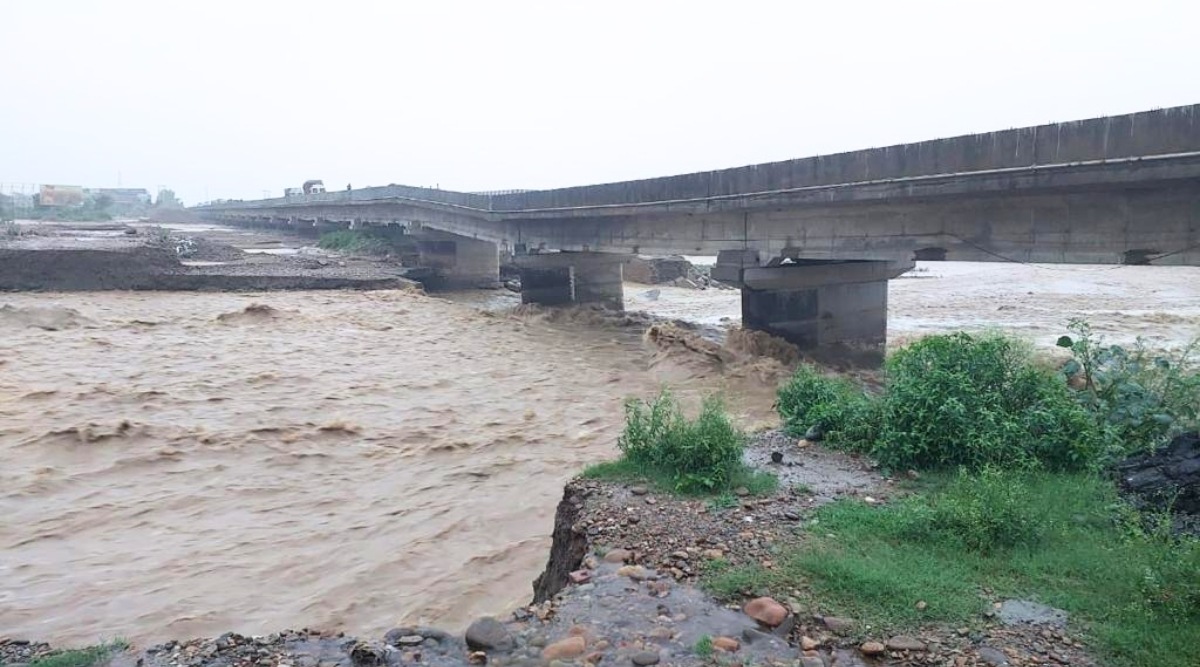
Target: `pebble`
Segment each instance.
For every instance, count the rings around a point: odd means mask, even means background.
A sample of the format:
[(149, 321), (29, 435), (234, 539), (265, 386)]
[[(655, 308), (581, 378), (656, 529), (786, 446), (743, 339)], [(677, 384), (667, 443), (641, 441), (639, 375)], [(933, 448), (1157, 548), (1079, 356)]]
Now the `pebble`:
[(651, 665), (655, 665), (659, 663), (661, 658), (659, 653), (655, 651), (638, 651), (631, 656), (632, 663), (640, 667), (647, 667)]
[(719, 549), (705, 549), (702, 555), (706, 558), (712, 560), (720, 559), (724, 557), (724, 552)]
[(886, 649), (894, 651), (925, 651), (927, 648), (925, 644), (914, 637), (902, 635), (898, 635), (889, 639), (886, 643)]
[(882, 655), (886, 649), (883, 643), (873, 641), (864, 642), (860, 647), (860, 651), (867, 656), (875, 656)]
[(788, 610), (771, 597), (761, 597), (752, 600), (746, 604), (743, 610), (746, 615), (763, 624), (773, 628), (778, 626), (788, 617)]
[(739, 497), (745, 497), (750, 495), (750, 492), (748, 488), (743, 486), (740, 486), (734, 489), (734, 494)]
[(550, 661), (555, 660), (568, 660), (576, 658), (582, 655), (586, 649), (586, 643), (583, 637), (579, 636), (572, 636), (548, 645), (541, 652), (543, 659)]
[(816, 640), (807, 636), (801, 636), (800, 643), (801, 649), (805, 651), (816, 650), (821, 644)]
[(644, 486), (634, 486), (629, 489), (631, 493), (636, 496), (645, 496), (648, 492), (648, 488)]
[(424, 642), (425, 638), (419, 635), (407, 635), (396, 638), (395, 643), (396, 646), (414, 646), (422, 644)]
[(712, 639), (712, 644), (715, 649), (725, 652), (735, 652), (740, 649), (740, 644), (735, 638), (724, 636), (717, 636)]
[(821, 620), (825, 627), (836, 634), (842, 635), (850, 632), (856, 623), (851, 619), (831, 616), (824, 616)]
[(648, 571), (643, 567), (639, 565), (624, 565), (616, 571), (616, 575), (622, 577), (627, 577), (635, 581), (641, 581), (647, 579), (649, 575)]
[(986, 646), (978, 648), (978, 656), (986, 663), (994, 667), (1002, 667), (1009, 664), (1009, 659), (1004, 653), (992, 647)]
[(820, 657), (810, 656), (805, 656), (801, 658), (800, 663), (801, 667), (825, 667), (824, 663)]
[(623, 549), (612, 549), (603, 556), (603, 560), (608, 563), (623, 563), (631, 559), (633, 554), (629, 550)]

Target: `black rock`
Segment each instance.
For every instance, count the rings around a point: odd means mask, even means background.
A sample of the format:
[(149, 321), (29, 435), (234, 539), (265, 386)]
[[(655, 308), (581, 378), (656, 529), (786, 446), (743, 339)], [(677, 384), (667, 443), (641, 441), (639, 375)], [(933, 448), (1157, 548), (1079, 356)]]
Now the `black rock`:
[(815, 442), (823, 439), (823, 428), (819, 425), (814, 425), (808, 428), (805, 434), (804, 439)]
[(773, 463), (778, 464), (782, 463), (784, 458), (782, 452), (775, 451), (771, 453), (771, 459)]
[(1159, 509), (1171, 508), (1178, 513), (1200, 515), (1200, 434), (1188, 433), (1176, 437), (1168, 444), (1153, 452), (1130, 457), (1114, 466), (1114, 471), (1124, 492), (1135, 497), (1139, 504)]
[(465, 641), (470, 649), (476, 651), (511, 651), (515, 646), (515, 641), (511, 634), (505, 626), (493, 617), (488, 616), (479, 618), (470, 625), (465, 634)]

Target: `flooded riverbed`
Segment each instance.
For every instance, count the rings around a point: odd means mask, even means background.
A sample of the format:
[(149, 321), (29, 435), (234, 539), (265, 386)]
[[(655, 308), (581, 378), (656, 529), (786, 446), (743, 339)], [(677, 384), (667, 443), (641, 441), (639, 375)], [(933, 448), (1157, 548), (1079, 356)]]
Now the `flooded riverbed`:
[[(689, 373), (644, 347), (640, 330), (550, 324), (536, 314), (494, 315), (432, 297), (396, 292), (298, 292), (251, 295), (179, 293), (0, 294), (0, 515), (0, 626), (6, 634), (71, 643), (118, 635), (145, 641), (238, 631), (259, 634), (293, 626), (344, 629), (369, 636), (408, 621), (452, 626), (529, 601), (532, 580), (545, 563), (554, 509), (564, 481), (589, 463), (613, 456), (626, 396), (651, 396), (663, 379), (684, 380), (684, 393), (722, 388), (723, 380)], [(769, 415), (769, 385), (755, 380), (734, 404), (745, 422)]]

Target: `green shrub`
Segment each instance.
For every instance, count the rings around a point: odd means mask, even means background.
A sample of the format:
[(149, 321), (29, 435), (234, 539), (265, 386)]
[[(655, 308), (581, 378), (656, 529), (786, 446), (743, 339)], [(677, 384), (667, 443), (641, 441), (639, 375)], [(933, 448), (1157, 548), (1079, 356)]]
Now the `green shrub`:
[(893, 354), (886, 363), (887, 383), (880, 434), (871, 452), (884, 466), (925, 468), (956, 466), (980, 468), (988, 464), (1029, 465), (1039, 461), (1055, 468), (1076, 468), (1090, 464), (1100, 447), (1099, 434), (1087, 414), (1072, 397), (1063, 379), (1032, 364), (1026, 350), (1010, 339), (997, 336), (977, 336), (961, 333), (926, 338)]
[(875, 426), (878, 422), (875, 402), (846, 379), (826, 376), (811, 365), (801, 364), (787, 383), (778, 390), (777, 408), (789, 433), (801, 438), (812, 426), (818, 428), (825, 438), (838, 441), (851, 449), (870, 443), (875, 434)]
[(1116, 445), (1116, 456), (1140, 448), (1154, 447), (1175, 434), (1200, 428), (1200, 374), (1193, 356), (1200, 341), (1195, 342), (1177, 354), (1151, 354), (1140, 339), (1130, 349), (1117, 345), (1104, 345), (1102, 339), (1095, 336), (1086, 322), (1074, 320), (1068, 325), (1074, 336), (1061, 336), (1057, 345), (1071, 350), (1073, 357), (1062, 369), (1064, 375), (1081, 385), (1075, 395), (1091, 413), (1099, 426), (1109, 431)]
[(667, 474), (678, 491), (686, 493), (711, 492), (726, 489), (744, 467), (742, 455), (745, 436), (732, 423), (719, 400), (712, 398), (706, 399), (697, 418), (691, 421), (684, 416), (678, 403), (669, 392), (664, 391), (651, 402), (632, 400), (626, 403), (626, 424), (618, 445), (624, 457), (633, 464)]
[(1057, 470), (1091, 466), (1102, 449), (1101, 433), (1084, 408), (1074, 400), (1062, 377), (1032, 363), (1026, 350), (1010, 338), (957, 334), (928, 337), (894, 353), (886, 362), (886, 391), (880, 396), (868, 395), (845, 380), (827, 377), (804, 365), (779, 392), (778, 410), (790, 432), (799, 435), (810, 426), (819, 425), (832, 445), (867, 452), (889, 469), (964, 467), (979, 469), (990, 464), (1026, 467), (1042, 463)]

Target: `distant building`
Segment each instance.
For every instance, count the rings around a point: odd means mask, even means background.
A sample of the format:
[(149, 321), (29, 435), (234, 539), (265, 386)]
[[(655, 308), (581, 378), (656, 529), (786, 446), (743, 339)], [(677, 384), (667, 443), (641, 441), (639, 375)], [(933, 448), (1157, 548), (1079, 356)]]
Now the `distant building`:
[(149, 205), (153, 199), (146, 189), (138, 188), (92, 188), (87, 192), (94, 198), (106, 194), (112, 201), (114, 206), (126, 208)]

